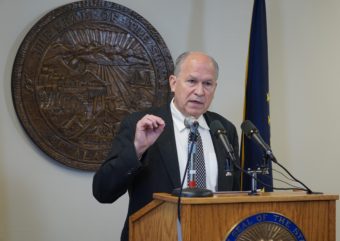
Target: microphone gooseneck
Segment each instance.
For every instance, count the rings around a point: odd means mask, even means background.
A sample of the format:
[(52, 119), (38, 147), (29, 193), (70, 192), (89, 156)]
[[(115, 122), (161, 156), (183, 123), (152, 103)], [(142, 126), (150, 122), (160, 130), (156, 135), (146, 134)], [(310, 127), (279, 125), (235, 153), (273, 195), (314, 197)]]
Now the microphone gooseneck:
[[(196, 163), (196, 150), (199, 122), (193, 117), (191, 116), (184, 119), (184, 126), (190, 130), (190, 135), (188, 153), (187, 161), (184, 173), (182, 179), (180, 187), (173, 190), (172, 195), (178, 196), (178, 210), (180, 202), (182, 196), (187, 197), (209, 197), (213, 196), (213, 192), (209, 189), (201, 188), (196, 187), (195, 167)], [(183, 189), (184, 183), (186, 180), (186, 173), (189, 177), (189, 183), (195, 184), (194, 187), (189, 185), (188, 188)], [(180, 218), (180, 210), (179, 213)], [(194, 169), (191, 168), (194, 167)]]
[(194, 117), (190, 116), (188, 118), (187, 116), (184, 120), (184, 123), (185, 127), (190, 129), (191, 130), (193, 129), (191, 128), (196, 128), (194, 129), (198, 128), (199, 124), (198, 122)]
[(189, 146), (190, 146), (188, 155), (190, 159), (190, 161), (188, 171), (188, 187), (191, 188), (195, 188), (197, 184), (196, 179), (196, 161), (197, 145), (198, 127), (199, 125), (197, 121), (192, 117), (186, 117), (184, 121), (184, 125), (190, 130), (189, 137)]

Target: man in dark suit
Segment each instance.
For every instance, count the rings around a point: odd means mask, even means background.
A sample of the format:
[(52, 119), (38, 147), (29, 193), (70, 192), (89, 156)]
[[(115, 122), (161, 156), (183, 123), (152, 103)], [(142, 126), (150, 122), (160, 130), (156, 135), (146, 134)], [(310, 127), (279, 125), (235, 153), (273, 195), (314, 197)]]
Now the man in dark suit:
[(216, 89), (219, 68), (215, 60), (211, 57), (201, 52), (185, 52), (176, 59), (174, 74), (169, 77), (171, 90), (174, 94), (174, 98), (167, 106), (160, 108), (153, 108), (143, 112), (134, 113), (123, 120), (118, 134), (113, 142), (112, 149), (107, 159), (96, 173), (93, 180), (93, 194), (98, 201), (104, 203), (111, 203), (128, 191), (130, 199), (127, 217), (121, 238), (122, 241), (128, 241), (128, 217), (152, 200), (152, 194), (156, 192), (165, 192), (170, 193), (181, 185), (181, 177), (184, 175), (188, 152), (187, 145), (189, 129), (184, 126), (184, 119), (189, 116), (195, 118), (199, 124), (199, 128), (202, 138), (206, 171), (206, 187), (213, 191), (239, 190), (239, 173), (235, 171), (232, 176), (226, 176), (224, 168), (227, 155), (221, 143), (209, 130), (210, 123), (215, 120), (220, 121), (226, 130), (228, 138), (233, 146), (236, 156), (238, 152), (238, 137), (235, 125), (216, 113), (208, 111)]

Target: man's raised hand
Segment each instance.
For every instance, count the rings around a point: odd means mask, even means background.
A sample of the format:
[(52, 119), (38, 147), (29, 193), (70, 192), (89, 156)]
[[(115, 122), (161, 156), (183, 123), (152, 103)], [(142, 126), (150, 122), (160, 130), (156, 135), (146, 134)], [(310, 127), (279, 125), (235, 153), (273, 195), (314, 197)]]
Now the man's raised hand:
[(141, 158), (142, 154), (154, 143), (163, 131), (165, 126), (165, 123), (163, 119), (157, 116), (147, 114), (138, 121), (136, 125), (136, 129), (134, 143), (136, 151), (138, 158)]

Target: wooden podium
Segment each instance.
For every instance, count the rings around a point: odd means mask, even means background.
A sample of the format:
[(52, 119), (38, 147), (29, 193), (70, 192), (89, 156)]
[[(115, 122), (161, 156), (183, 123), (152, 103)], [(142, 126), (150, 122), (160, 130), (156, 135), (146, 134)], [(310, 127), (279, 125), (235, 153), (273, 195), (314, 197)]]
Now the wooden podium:
[[(303, 192), (275, 192), (271, 193), (261, 193), (256, 196), (250, 196), (246, 193), (232, 193), (216, 194), (212, 197), (206, 198), (182, 198), (181, 216), (182, 232), (183, 241), (225, 241), (228, 234), (236, 225), (249, 216), (265, 212), (277, 213), (286, 217), (299, 227), (307, 241), (336, 241), (335, 220), (336, 202), (339, 198), (339, 195), (307, 194)], [(137, 212), (130, 216), (129, 223), (129, 241), (177, 241), (177, 204), (178, 198), (165, 193), (155, 193), (153, 201)]]

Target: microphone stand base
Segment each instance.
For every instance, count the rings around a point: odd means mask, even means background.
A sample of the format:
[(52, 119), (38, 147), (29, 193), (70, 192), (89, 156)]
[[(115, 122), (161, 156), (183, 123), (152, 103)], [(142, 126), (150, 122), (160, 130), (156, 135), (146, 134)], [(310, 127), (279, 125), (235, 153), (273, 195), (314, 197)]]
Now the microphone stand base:
[(213, 192), (212, 191), (208, 189), (198, 188), (186, 188), (181, 190), (180, 188), (177, 188), (173, 190), (172, 194), (173, 196), (190, 197), (211, 197), (213, 196)]
[(256, 191), (251, 190), (248, 194), (249, 195), (259, 195), (259, 193), (255, 190)]

